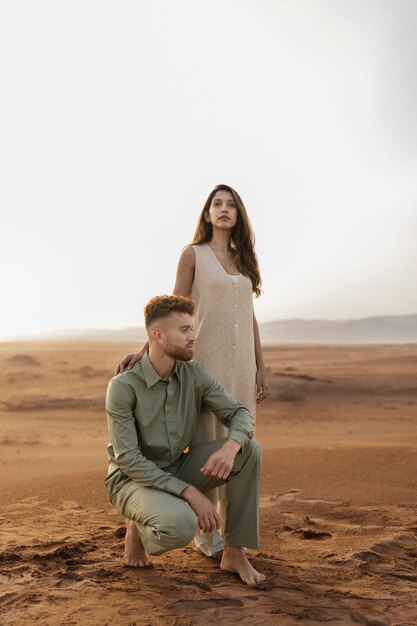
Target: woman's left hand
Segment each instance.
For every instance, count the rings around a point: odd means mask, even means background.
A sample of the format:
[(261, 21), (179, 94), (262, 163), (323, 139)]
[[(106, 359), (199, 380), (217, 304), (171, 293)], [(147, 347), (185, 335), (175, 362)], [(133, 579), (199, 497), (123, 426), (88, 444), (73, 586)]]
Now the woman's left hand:
[(267, 395), (267, 391), (268, 387), (267, 388), (266, 374), (265, 369), (258, 369), (256, 376), (256, 403), (258, 404), (264, 400)]

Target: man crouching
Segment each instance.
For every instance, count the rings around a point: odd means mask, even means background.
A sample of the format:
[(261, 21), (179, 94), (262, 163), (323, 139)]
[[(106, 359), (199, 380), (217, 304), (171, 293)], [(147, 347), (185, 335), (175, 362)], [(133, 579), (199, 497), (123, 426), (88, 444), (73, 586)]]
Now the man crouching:
[[(144, 568), (151, 565), (147, 555), (159, 555), (170, 550), (186, 546), (194, 536), (197, 526), (206, 533), (220, 527), (220, 517), (215, 507), (203, 493), (226, 483), (227, 503), (224, 535), (225, 545), (220, 565), (222, 570), (236, 573), (249, 586), (263, 581), (266, 577), (254, 569), (246, 556), (244, 547), (258, 548), (259, 520), (259, 481), (261, 450), (259, 444), (252, 437), (253, 419), (247, 409), (237, 402), (201, 364), (192, 361), (195, 338), (193, 328), (194, 305), (188, 297), (164, 295), (152, 298), (145, 308), (145, 324), (149, 340), (149, 350), (137, 364), (112, 379), (109, 384), (106, 402), (110, 440), (108, 450), (110, 466), (105, 483), (112, 504), (127, 520), (125, 551), (126, 564)], [(201, 409), (210, 409), (229, 430), (228, 437), (203, 444), (189, 450)]]

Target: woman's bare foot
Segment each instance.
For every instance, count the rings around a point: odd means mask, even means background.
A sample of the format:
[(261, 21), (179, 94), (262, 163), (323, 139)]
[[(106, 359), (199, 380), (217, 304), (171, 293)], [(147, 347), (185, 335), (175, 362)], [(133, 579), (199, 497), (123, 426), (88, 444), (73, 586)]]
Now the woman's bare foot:
[(126, 519), (126, 529), (125, 544), (124, 559), (126, 566), (143, 568), (152, 566), (152, 564), (149, 560), (138, 532), (135, 521)]
[(264, 581), (266, 577), (253, 568), (248, 559), (244, 548), (233, 546), (225, 546), (220, 566), (221, 570), (232, 572), (238, 574), (243, 582), (249, 585), (255, 585)]

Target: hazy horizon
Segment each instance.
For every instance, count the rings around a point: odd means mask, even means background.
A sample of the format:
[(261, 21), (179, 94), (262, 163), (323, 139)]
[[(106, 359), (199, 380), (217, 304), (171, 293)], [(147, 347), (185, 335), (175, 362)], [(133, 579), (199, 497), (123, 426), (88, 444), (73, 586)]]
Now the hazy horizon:
[(65, 4), (42, 0), (36, 3), (23, 1), (0, 6), (0, 68), (3, 91), (0, 154), (0, 229), (1, 339), (62, 329), (123, 328), (141, 326), (143, 306), (152, 295), (172, 292), (178, 256), (193, 234), (199, 213), (212, 186), (223, 182), (235, 187), (244, 200), (254, 228), (265, 293), (254, 304), (259, 322), (298, 318), (335, 320), (416, 313), (417, 149), (417, 4), (411, 0), (228, 0), (202, 4), (190, 0), (128, 1), (121, 3), (93, 0)]
[[(340, 337), (347, 337), (351, 334), (362, 337), (361, 341), (366, 343), (391, 342), (406, 343), (417, 342), (417, 312), (403, 315), (372, 316), (361, 318), (327, 320), (322, 318), (305, 319), (299, 318), (276, 319), (259, 323), (262, 342), (280, 342), (285, 341), (314, 343), (322, 341), (326, 334), (334, 332)], [(140, 342), (146, 340), (146, 330), (143, 324), (128, 327), (86, 328), (70, 328), (52, 329), (43, 332), (18, 335), (7, 337), (0, 337), (0, 343), (15, 342), (46, 341), (100, 341), (111, 342), (115, 341)], [(348, 344), (356, 339), (345, 339), (329, 339), (330, 342), (346, 341)], [(414, 326), (410, 327), (409, 318), (413, 318)], [(373, 326), (369, 326), (369, 321), (376, 322)]]

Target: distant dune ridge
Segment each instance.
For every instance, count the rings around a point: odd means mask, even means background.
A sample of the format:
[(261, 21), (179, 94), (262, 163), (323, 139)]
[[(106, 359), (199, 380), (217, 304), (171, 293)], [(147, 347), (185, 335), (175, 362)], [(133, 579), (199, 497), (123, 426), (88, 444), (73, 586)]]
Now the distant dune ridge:
[(336, 342), (412, 342), (417, 342), (417, 313), (409, 315), (387, 316), (376, 316), (358, 319), (333, 321), (325, 320), (314, 320), (292, 319), (269, 322), (260, 325), (261, 338), (265, 342), (309, 342), (313, 343)]
[[(260, 330), (261, 338), (264, 343), (285, 343), (289, 342), (318, 343), (412, 343), (417, 342), (417, 313), (407, 315), (387, 315), (335, 321), (317, 319), (313, 320), (296, 319), (278, 320), (260, 324)], [(147, 339), (144, 327), (131, 327), (123, 329), (73, 329), (57, 331), (52, 331), (40, 334), (27, 336), (20, 338), (27, 340), (58, 341), (69, 340), (123, 342), (131, 342), (138, 345)]]

